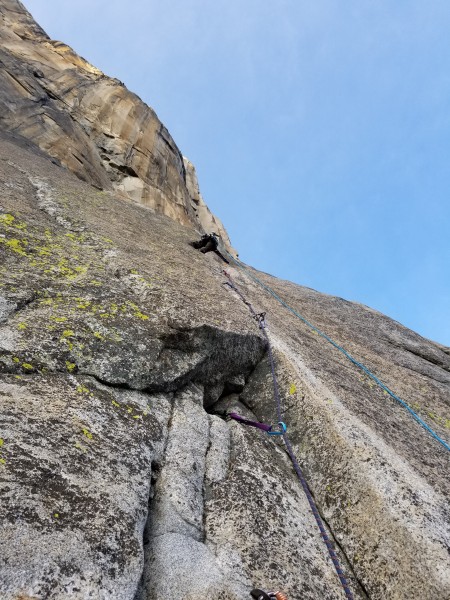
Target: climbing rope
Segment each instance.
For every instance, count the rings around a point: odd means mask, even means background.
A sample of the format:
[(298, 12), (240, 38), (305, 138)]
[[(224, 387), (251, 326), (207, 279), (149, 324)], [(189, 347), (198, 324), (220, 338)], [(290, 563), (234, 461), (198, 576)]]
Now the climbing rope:
[(286, 424), (280, 420), (278, 423), (278, 429), (274, 429), (274, 426), (246, 419), (236, 413), (232, 412), (226, 414), (226, 416), (243, 424), (253, 427), (257, 428), (273, 436), (282, 435), (286, 432), (287, 428)]
[(392, 391), (374, 374), (362, 363), (353, 358), (346, 350), (327, 335), (320, 330), (289, 305), (268, 286), (254, 275), (239, 261), (234, 258), (230, 253), (226, 252), (232, 261), (249, 277), (275, 298), (275, 299), (320, 336), (328, 342), (344, 355), (347, 359), (360, 369), (378, 385), (383, 390), (395, 400), (425, 429), (430, 433), (432, 437), (448, 450), (450, 451), (450, 445), (437, 434), (408, 404)]
[[(266, 340), (272, 375), (276, 405), (277, 418), (281, 427), (280, 432), (286, 447), (287, 451), (308, 501), (323, 540), (325, 544), (347, 598), (349, 600), (354, 598), (340, 564), (332, 543), (327, 533), (315, 502), (301, 468), (297, 460), (286, 431), (287, 429), (282, 420), (282, 405), (276, 373), (275, 362), (269, 337), (266, 330), (265, 314), (256, 312), (251, 304), (244, 296), (234, 283), (230, 275), (224, 269), (223, 273), (228, 278), (227, 285), (234, 290), (241, 299), (248, 307), (253, 317), (257, 321), (262, 332)], [(245, 419), (235, 413), (229, 413), (228, 416), (244, 424), (260, 428), (270, 434), (271, 427), (266, 425)], [(268, 426), (270, 430), (266, 430)]]

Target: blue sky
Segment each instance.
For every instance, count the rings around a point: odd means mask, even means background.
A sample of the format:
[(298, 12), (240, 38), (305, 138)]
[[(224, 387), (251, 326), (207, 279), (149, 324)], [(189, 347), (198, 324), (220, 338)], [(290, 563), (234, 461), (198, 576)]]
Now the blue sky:
[(450, 346), (450, 3), (446, 0), (244, 0), (128, 0), (25, 0), (26, 6), (51, 37), (62, 40), (109, 75), (117, 77), (155, 109), (184, 154), (196, 165), (204, 200), (223, 221), (242, 260), (260, 269), (321, 291), (370, 305), (433, 340)]

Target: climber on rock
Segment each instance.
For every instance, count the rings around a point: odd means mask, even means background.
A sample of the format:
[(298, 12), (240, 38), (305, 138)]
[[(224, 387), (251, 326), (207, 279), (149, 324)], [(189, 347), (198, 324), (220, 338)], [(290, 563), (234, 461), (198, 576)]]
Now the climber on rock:
[(225, 263), (229, 264), (229, 262), (222, 253), (219, 248), (222, 244), (219, 236), (214, 231), (210, 234), (204, 234), (199, 241), (192, 242), (192, 246), (197, 249), (204, 254), (213, 250)]
[(264, 592), (263, 590), (255, 589), (250, 592), (250, 595), (256, 600), (287, 600), (287, 596), (281, 592)]
[(192, 242), (192, 246), (197, 249), (200, 249), (201, 253), (206, 253), (212, 251), (217, 251), (219, 244), (219, 237), (214, 231), (210, 234), (204, 234), (198, 242)]

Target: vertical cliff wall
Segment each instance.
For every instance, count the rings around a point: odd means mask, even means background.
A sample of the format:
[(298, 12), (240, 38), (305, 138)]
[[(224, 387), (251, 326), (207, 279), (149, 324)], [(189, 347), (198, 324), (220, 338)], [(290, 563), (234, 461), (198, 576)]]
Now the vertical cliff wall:
[[(215, 254), (202, 255), (189, 244), (205, 213), (213, 229), (220, 226), (205, 208), (192, 165), (182, 157), (150, 109), (118, 83), (108, 79), (66, 47), (50, 41), (18, 2), (0, 1), (2, 19), (0, 167), (0, 597), (5, 600), (95, 599), (134, 600), (250, 599), (250, 589), (283, 590), (290, 600), (339, 600), (345, 596), (284, 446), (260, 431), (223, 419), (226, 409), (269, 424), (277, 420), (267, 342), (240, 296), (227, 285), (223, 264)], [(450, 587), (449, 452), (364, 373), (252, 279), (256, 277), (378, 375), (448, 444), (450, 440), (450, 349), (431, 342), (372, 309), (231, 264), (226, 269), (248, 301), (267, 317), (285, 419), (293, 446), (355, 598), (379, 600), (447, 600)], [(147, 170), (148, 201), (125, 193), (125, 183), (146, 161), (153, 166)], [(136, 130), (151, 150), (145, 159), (136, 157)], [(123, 114), (113, 95), (140, 106)], [(64, 156), (62, 139), (74, 150)], [(79, 90), (70, 92), (69, 78)], [(42, 74), (31, 73), (37, 63)]]
[(34, 21), (23, 5), (16, 0), (3, 0), (0, 5), (0, 120), (3, 128), (26, 137), (85, 181), (101, 189), (114, 190), (126, 198), (144, 205), (181, 223), (193, 226), (201, 231), (210, 231), (213, 225), (229, 247), (229, 240), (225, 230), (201, 200), (194, 168), (189, 161), (185, 162), (176, 144), (154, 111), (116, 79), (108, 77), (77, 54), (64, 43), (50, 39)]

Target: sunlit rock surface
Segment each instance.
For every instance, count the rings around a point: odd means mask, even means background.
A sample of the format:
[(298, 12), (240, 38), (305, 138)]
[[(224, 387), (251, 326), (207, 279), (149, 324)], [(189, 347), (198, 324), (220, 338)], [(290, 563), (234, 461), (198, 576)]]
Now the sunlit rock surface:
[[(82, 599), (141, 600), (246, 599), (252, 587), (284, 591), (290, 600), (338, 600), (345, 597), (305, 497), (282, 445), (262, 432), (223, 420), (219, 415), (226, 408), (268, 423), (276, 421), (272, 382), (265, 341), (245, 304), (226, 284), (224, 265), (214, 253), (203, 255), (192, 248), (203, 205), (193, 169), (186, 163), (180, 180), (188, 201), (185, 219), (175, 212), (150, 210), (142, 201), (131, 203), (103, 163), (91, 133), (80, 127), (92, 109), (57, 108), (71, 120), (82, 163), (60, 167), (54, 157), (62, 132), (31, 109), (11, 79), (10, 66), (2, 69), (2, 102), (0, 148), (0, 598), (7, 600)], [(237, 268), (229, 265), (228, 272), (257, 311), (266, 313), (289, 435), (356, 598), (448, 600), (450, 585), (449, 452), (339, 352), (295, 317)], [(372, 309), (252, 271), (286, 301), (364, 363), (413, 408), (444, 440), (450, 441), (450, 350), (423, 338)], [(2, 56), (23, 56), (39, 51), (53, 56), (52, 90), (62, 96), (68, 60), (73, 62), (74, 77), (104, 77), (69, 50), (57, 50), (17, 2), (3, 2)], [(14, 71), (20, 84), (28, 85), (27, 73)], [(164, 193), (169, 205), (177, 207), (170, 194), (172, 183)], [(21, 115), (12, 126), (14, 110)]]
[[(202, 231), (216, 223), (216, 219), (196, 193), (193, 197), (189, 190), (183, 158), (173, 139), (154, 111), (116, 79), (108, 77), (77, 54), (64, 43), (50, 39), (17, 0), (1, 0), (0, 5), (0, 122), (2, 127), (28, 138), (82, 179), (101, 189), (117, 191), (126, 198), (149, 207), (185, 225), (193, 225)], [(227, 245), (230, 241), (219, 223), (218, 227)]]

